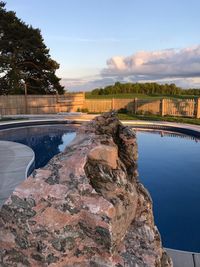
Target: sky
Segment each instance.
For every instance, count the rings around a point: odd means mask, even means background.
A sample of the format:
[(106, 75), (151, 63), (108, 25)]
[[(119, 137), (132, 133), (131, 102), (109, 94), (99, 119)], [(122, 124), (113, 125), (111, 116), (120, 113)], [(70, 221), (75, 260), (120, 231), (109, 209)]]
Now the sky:
[(115, 83), (116, 81), (125, 82), (145, 82), (174, 83), (184, 88), (200, 88), (200, 18), (199, 14), (200, 6), (200, 0), (168, 0), (164, 1), (156, 0), (45, 0), (5, 0), (7, 10), (13, 10), (20, 19), (36, 28), (40, 28), (46, 45), (50, 50), (51, 55), (60, 65), (57, 75), (62, 79), (62, 83), (69, 91), (85, 91)]

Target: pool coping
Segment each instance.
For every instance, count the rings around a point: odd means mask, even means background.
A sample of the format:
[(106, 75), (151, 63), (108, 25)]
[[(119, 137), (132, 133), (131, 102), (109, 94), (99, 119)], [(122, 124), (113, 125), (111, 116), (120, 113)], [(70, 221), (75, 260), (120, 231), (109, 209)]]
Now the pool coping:
[[(35, 154), (33, 150), (28, 146), (16, 142), (8, 141), (0, 141), (0, 152), (2, 153), (3, 157), (4, 158), (0, 158), (0, 167), (1, 183), (2, 187), (0, 190), (3, 192), (8, 192), (7, 196), (4, 193), (0, 203), (0, 208), (6, 200), (15, 188), (9, 185), (12, 184), (17, 184), (14, 182), (21, 182), (26, 179), (29, 175), (30, 174), (30, 170), (33, 170), (34, 166), (35, 158)], [(3, 188), (7, 187), (7, 190)]]
[[(29, 118), (32, 118), (27, 120), (10, 121), (0, 122), (0, 130), (11, 128), (27, 126), (55, 124), (81, 124), (89, 121), (98, 115), (87, 115), (75, 116), (77, 115), (70, 116), (62, 115), (58, 115), (52, 116), (52, 115), (48, 117), (46, 116), (35, 116), (33, 120), (31, 115)], [(124, 125), (136, 128), (152, 129), (173, 131), (181, 133), (188, 135), (191, 135), (197, 138), (200, 138), (200, 126), (191, 124), (176, 123), (161, 121), (153, 121), (133, 120), (121, 120), (121, 121)]]

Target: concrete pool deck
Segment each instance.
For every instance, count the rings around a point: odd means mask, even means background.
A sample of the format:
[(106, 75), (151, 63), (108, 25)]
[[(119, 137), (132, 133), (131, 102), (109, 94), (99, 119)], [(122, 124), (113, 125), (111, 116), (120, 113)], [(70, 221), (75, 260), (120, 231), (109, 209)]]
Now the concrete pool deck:
[(170, 257), (172, 258), (173, 264), (174, 267), (200, 267), (200, 253), (196, 253), (184, 251), (177, 250), (171, 249), (166, 249), (167, 252)]
[(7, 141), (0, 141), (0, 207), (14, 190), (17, 185), (21, 182), (27, 178), (28, 173), (29, 169), (34, 162), (35, 155), (34, 154), (33, 150), (27, 146), (18, 143)]
[[(17, 143), (4, 141), (0, 141), (0, 175), (1, 179), (0, 190), (0, 194), (5, 193), (5, 189), (1, 189), (8, 186), (11, 194), (14, 188), (10, 188), (10, 184), (14, 183), (18, 180), (17, 184), (25, 179), (30, 165), (34, 159), (34, 152), (29, 148), (23, 145)], [(97, 115), (73, 114), (57, 114), (55, 115), (33, 115), (29, 115), (12, 116), (15, 118), (23, 118), (23, 120), (15, 121), (8, 121), (0, 122), (0, 130), (3, 129), (16, 127), (27, 126), (33, 124), (46, 124), (50, 121), (52, 123), (62, 123), (63, 121), (70, 124), (74, 122), (80, 124), (84, 122), (89, 121)], [(137, 128), (142, 127), (157, 129), (162, 129), (181, 130), (186, 134), (195, 134), (198, 139), (200, 136), (200, 126), (187, 124), (166, 122), (139, 121), (133, 121), (121, 121), (126, 125), (132, 127), (132, 126)], [(171, 249), (166, 249), (169, 254), (172, 258), (175, 267), (200, 267), (200, 253), (195, 253)], [(1, 198), (0, 201), (4, 201)]]

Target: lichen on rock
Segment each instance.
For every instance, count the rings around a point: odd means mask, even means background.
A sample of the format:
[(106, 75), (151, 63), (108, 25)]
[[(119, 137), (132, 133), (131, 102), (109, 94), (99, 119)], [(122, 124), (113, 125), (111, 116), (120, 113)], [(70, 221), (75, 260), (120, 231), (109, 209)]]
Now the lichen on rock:
[(76, 138), (64, 152), (56, 156), (42, 169), (35, 170), (34, 174), (17, 187), (11, 196), (2, 207), (0, 213), (0, 266), (5, 267), (9, 266), (16, 267), (20, 266), (83, 267), (171, 267), (172, 263), (162, 246), (160, 235), (154, 223), (151, 198), (148, 192), (139, 181), (137, 170), (137, 146), (135, 132), (121, 124), (114, 113), (107, 113), (96, 118), (78, 129)]

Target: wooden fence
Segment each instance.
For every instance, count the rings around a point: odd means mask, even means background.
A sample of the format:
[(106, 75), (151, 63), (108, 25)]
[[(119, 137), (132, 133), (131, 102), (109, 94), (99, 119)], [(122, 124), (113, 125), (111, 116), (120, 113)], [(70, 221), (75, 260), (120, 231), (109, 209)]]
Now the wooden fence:
[(83, 107), (89, 111), (95, 113), (104, 112), (112, 110), (116, 110), (125, 109), (134, 114), (154, 114), (163, 116), (167, 115), (172, 116), (180, 116), (200, 118), (200, 98), (196, 99), (155, 99), (157, 100), (149, 99), (138, 99), (112, 99), (100, 100), (94, 99), (96, 100), (85, 100)]
[(18, 95), (0, 96), (0, 115), (32, 114), (53, 114), (63, 112), (72, 112), (81, 111), (82, 109), (86, 109), (90, 112), (98, 113), (102, 112), (106, 112), (112, 110), (123, 110), (125, 109), (134, 114), (154, 114), (161, 115), (193, 117), (200, 118), (200, 98), (194, 99), (136, 99), (138, 98), (130, 99), (108, 99), (100, 100), (94, 99), (90, 100), (85, 98), (85, 93), (69, 93), (64, 95), (26, 95), (28, 96)]
[(0, 96), (0, 114), (3, 115), (29, 114), (50, 114), (62, 112), (75, 112), (79, 109), (82, 109), (85, 97), (84, 93), (70, 93), (72, 94), (56, 95), (14, 95)]

